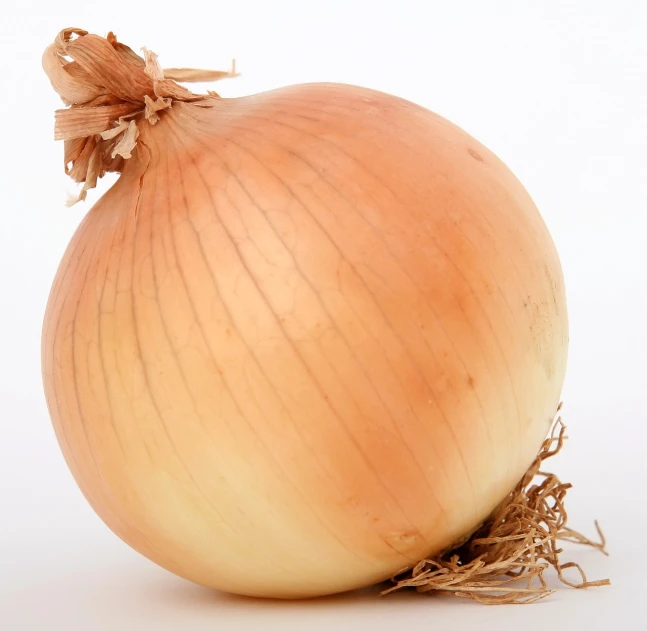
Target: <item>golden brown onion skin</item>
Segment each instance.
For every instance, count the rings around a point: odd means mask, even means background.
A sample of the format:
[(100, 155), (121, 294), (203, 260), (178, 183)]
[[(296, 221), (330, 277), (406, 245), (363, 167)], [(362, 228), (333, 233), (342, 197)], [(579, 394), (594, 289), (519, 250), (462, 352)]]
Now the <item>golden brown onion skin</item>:
[(562, 273), (554, 244), (531, 198), (503, 163), (467, 133), (429, 111), (395, 97), (350, 86), (316, 84), (291, 87), (249, 97), (172, 106), (155, 126), (140, 122), (140, 141), (121, 178), (88, 213), (68, 248), (52, 289), (44, 326), (43, 367), (47, 400), (59, 442), (73, 475), (96, 512), (125, 542), (163, 567), (197, 583), (240, 594), (276, 597), (308, 597), (370, 585), (455, 542), (482, 521), (525, 472), (546, 434), (559, 401), (567, 357), (567, 314)]

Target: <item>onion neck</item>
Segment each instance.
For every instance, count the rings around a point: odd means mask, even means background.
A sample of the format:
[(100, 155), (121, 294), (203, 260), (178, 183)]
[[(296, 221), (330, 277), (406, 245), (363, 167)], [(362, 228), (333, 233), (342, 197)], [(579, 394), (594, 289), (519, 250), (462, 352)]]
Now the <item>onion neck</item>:
[(62, 30), (43, 55), (43, 66), (54, 88), (68, 107), (57, 111), (55, 118), (55, 139), (65, 141), (65, 171), (73, 180), (84, 185), (72, 204), (85, 199), (88, 191), (96, 186), (98, 179), (108, 172), (123, 172), (126, 164), (135, 154), (145, 128), (156, 124), (168, 109), (176, 102), (190, 103), (221, 98), (214, 92), (196, 94), (176, 82), (214, 81), (237, 76), (234, 65), (228, 72), (174, 68), (163, 71), (154, 53), (145, 49), (143, 58), (119, 41), (113, 33), (104, 38), (74, 27)]

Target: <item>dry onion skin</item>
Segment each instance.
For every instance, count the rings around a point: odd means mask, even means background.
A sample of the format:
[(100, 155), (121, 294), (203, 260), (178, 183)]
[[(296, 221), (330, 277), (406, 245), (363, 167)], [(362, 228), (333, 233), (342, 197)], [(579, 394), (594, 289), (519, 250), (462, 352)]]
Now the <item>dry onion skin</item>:
[(43, 332), (43, 382), (55, 431), (72, 474), (93, 509), (120, 538), (157, 564), (195, 583), (238, 594), (285, 598), (320, 596), (376, 584), (453, 546), (477, 530), (517, 485), (538, 455), (558, 407), (567, 362), (568, 324), (565, 291), (559, 258), (548, 230), (525, 188), (494, 154), (461, 129), (428, 110), (392, 95), (347, 85), (309, 83), (233, 99), (194, 94), (175, 81), (217, 79), (234, 74), (161, 69), (153, 53), (137, 54), (110, 34), (105, 38), (66, 28), (44, 54), (44, 69), (68, 108), (57, 112), (56, 137), (65, 141), (65, 170), (82, 185), (81, 199), (105, 172), (119, 172), (118, 180), (87, 213), (67, 249), (51, 291)]

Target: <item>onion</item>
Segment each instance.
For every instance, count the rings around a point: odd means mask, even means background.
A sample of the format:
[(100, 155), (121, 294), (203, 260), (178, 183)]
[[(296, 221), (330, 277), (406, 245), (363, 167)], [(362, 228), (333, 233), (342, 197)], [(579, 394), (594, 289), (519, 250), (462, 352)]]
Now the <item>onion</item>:
[(65, 140), (66, 170), (76, 181), (85, 182), (80, 198), (107, 170), (121, 173), (117, 181), (89, 211), (69, 245), (51, 291), (43, 331), (44, 386), (52, 421), (68, 466), (88, 502), (109, 528), (136, 550), (166, 569), (199, 584), (239, 594), (286, 598), (322, 595), (371, 585), (465, 539), (501, 503), (533, 461), (554, 419), (565, 374), (568, 338), (565, 292), (558, 255), (543, 220), (524, 187), (494, 154), (461, 129), (428, 110), (394, 96), (349, 85), (308, 83), (235, 99), (195, 94), (171, 80), (202, 80), (206, 75), (175, 70), (164, 75), (152, 52), (140, 57), (110, 34), (107, 39), (66, 28), (44, 54), (44, 68), (68, 108), (57, 113), (57, 138)]

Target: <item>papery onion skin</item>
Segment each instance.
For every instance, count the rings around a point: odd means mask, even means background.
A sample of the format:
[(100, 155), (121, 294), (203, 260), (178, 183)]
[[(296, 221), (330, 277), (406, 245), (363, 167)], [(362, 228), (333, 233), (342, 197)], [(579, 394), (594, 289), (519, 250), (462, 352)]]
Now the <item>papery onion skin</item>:
[(564, 283), (555, 246), (529, 194), (497, 157), (464, 131), (425, 109), (392, 96), (351, 86), (311, 83), (248, 97), (215, 100), (207, 107), (177, 102), (154, 127), (142, 120), (138, 144), (118, 181), (88, 213), (68, 248), (52, 289), (44, 325), (43, 366), (46, 397), (58, 439), (74, 478), (96, 512), (116, 534), (150, 560), (196, 583), (240, 594), (285, 598), (324, 595), (373, 584), (468, 535), (513, 488), (537, 453), (557, 409), (566, 367), (568, 331)]

